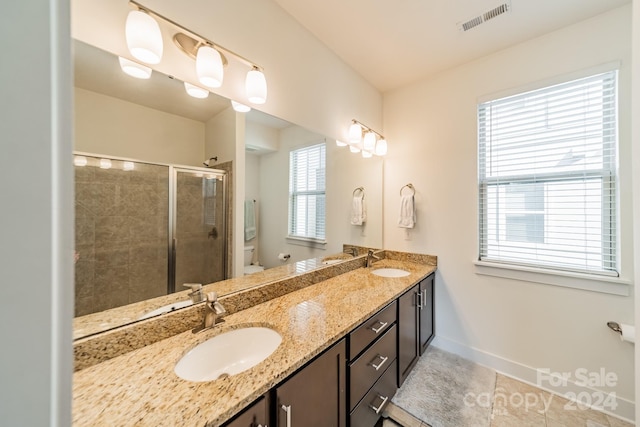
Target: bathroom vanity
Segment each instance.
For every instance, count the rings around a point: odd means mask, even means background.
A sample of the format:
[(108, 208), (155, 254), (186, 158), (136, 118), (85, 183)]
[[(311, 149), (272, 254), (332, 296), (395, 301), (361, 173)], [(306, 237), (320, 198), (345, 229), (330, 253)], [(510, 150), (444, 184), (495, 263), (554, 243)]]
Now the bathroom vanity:
[[(436, 258), (386, 251), (383, 259), (369, 268), (358, 268), (226, 316), (224, 323), (199, 334), (184, 332), (74, 373), (73, 421), (75, 425), (163, 425), (254, 426), (263, 425), (293, 426), (300, 425), (373, 426), (397, 389), (400, 366), (415, 364), (415, 360), (404, 356), (407, 347), (421, 352), (433, 336), (433, 274), (436, 268)], [(174, 365), (190, 349), (216, 335), (248, 326), (264, 326), (279, 332), (283, 341), (271, 356), (252, 368), (234, 375), (207, 382), (184, 381), (174, 373)], [(410, 273), (404, 277), (380, 277), (371, 272), (382, 267), (401, 269)]]

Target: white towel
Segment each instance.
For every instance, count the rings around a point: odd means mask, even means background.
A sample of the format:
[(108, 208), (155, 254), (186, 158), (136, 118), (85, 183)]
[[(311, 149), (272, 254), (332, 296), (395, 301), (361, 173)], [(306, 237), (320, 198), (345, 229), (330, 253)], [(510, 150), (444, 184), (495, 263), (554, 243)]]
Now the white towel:
[(366, 205), (363, 196), (354, 196), (352, 202), (351, 214), (350, 223), (353, 225), (363, 225), (366, 221), (366, 215), (367, 217), (366, 209)]
[(246, 242), (256, 237), (256, 229), (255, 206), (255, 202), (252, 200), (246, 200), (244, 204), (244, 238)]
[(414, 195), (407, 195), (401, 196), (400, 207), (400, 211), (398, 223), (398, 226), (402, 228), (414, 228), (416, 221), (416, 216), (414, 199)]

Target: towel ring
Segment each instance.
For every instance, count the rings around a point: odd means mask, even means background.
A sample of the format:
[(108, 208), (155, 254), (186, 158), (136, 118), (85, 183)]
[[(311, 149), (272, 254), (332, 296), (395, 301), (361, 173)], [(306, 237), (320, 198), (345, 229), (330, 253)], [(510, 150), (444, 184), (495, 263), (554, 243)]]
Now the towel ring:
[(364, 201), (365, 196), (364, 187), (359, 187), (353, 190), (353, 196), (354, 198), (359, 190), (362, 194), (362, 198)]
[(405, 188), (411, 189), (412, 193), (411, 195), (415, 195), (415, 187), (410, 183), (408, 184), (407, 184), (400, 189), (400, 193), (401, 197), (403, 195), (402, 193)]

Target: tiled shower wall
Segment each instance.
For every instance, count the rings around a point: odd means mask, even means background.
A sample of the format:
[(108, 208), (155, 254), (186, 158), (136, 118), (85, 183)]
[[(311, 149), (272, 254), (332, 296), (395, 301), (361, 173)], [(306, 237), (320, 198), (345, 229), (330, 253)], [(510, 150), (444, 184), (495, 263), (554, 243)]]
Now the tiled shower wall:
[(80, 316), (166, 294), (168, 270), (168, 202), (169, 167), (135, 162), (133, 170), (124, 170), (124, 162), (111, 159), (111, 169), (101, 169), (97, 158), (87, 157), (87, 166), (75, 166), (76, 258), (76, 278), (75, 315)]

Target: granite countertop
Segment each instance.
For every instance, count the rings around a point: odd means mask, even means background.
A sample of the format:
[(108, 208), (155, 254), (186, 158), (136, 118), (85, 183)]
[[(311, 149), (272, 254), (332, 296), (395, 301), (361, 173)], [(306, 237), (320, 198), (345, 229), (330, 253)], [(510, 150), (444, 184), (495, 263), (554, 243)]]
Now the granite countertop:
[[(95, 425), (147, 425), (152, 426), (199, 425), (218, 426), (230, 418), (344, 336), (417, 282), (435, 270), (436, 266), (404, 261), (385, 259), (375, 263), (374, 268), (393, 267), (408, 270), (412, 274), (401, 278), (384, 278), (371, 274), (371, 269), (360, 268), (225, 317), (225, 322), (210, 330), (196, 334), (187, 331), (75, 373), (73, 379), (73, 424), (78, 426)], [(173, 371), (175, 363), (189, 350), (201, 342), (226, 331), (249, 326), (267, 326), (279, 332), (284, 340), (275, 352), (264, 361), (246, 371), (230, 377), (202, 383), (181, 380)]]

